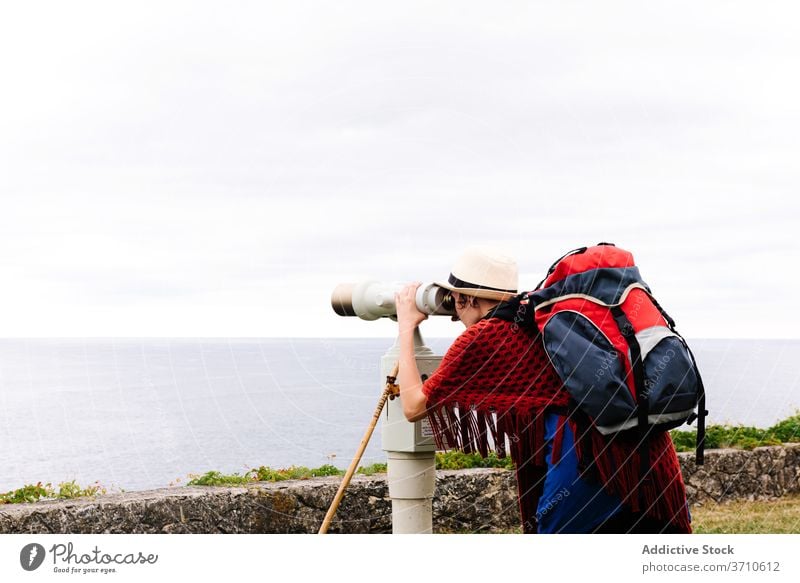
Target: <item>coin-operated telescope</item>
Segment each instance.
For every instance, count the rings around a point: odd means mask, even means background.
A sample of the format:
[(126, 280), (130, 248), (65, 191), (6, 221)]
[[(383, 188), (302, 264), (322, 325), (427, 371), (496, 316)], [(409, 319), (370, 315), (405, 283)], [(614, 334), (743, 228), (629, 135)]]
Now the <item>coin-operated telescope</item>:
[[(399, 398), (388, 401), (382, 419), (382, 449), (387, 452), (389, 492), (392, 503), (392, 524), (394, 533), (432, 533), (432, 501), (435, 483), (435, 446), (431, 426), (427, 417), (415, 422), (406, 421)], [(405, 283), (384, 283), (373, 279), (356, 283), (344, 283), (337, 286), (331, 296), (332, 309), (341, 316), (358, 317), (365, 320), (375, 320), (386, 317), (396, 320), (395, 294), (404, 288)], [(435, 284), (421, 284), (416, 291), (416, 306), (423, 314), (448, 316), (457, 321), (454, 299), (449, 291)], [(416, 363), (423, 381), (434, 372), (441, 362), (441, 356), (436, 355), (425, 345), (418, 328), (414, 332), (414, 344)], [(389, 378), (399, 358), (399, 346), (396, 342), (381, 359), (381, 379)]]
[[(375, 320), (385, 316), (396, 319), (395, 294), (403, 289), (405, 283), (386, 283), (373, 280), (368, 280), (357, 283), (347, 283), (339, 284), (332, 293), (331, 302), (334, 311), (341, 316), (356, 316), (366, 320)], [(455, 317), (456, 313), (453, 298), (450, 291), (430, 282), (429, 284), (420, 285), (416, 294), (416, 304), (421, 313), (432, 315), (439, 315)]]

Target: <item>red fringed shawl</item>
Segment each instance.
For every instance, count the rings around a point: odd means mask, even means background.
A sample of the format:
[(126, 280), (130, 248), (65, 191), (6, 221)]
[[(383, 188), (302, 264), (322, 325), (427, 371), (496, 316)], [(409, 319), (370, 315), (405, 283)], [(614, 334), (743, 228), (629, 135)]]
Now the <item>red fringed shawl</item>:
[[(499, 318), (488, 318), (480, 321), (461, 334), (447, 352), (436, 372), (423, 383), (423, 390), (428, 400), (428, 414), (438, 448), (477, 452), (485, 457), (491, 449), (501, 457), (505, 457), (507, 447), (516, 466), (521, 517), (525, 532), (534, 532), (538, 499), (546, 468), (544, 432), (544, 415), (546, 411), (561, 412), (573, 431), (581, 475), (602, 485), (605, 491), (620, 498), (628, 509), (671, 525), (681, 532), (691, 532), (686, 503), (685, 489), (674, 447), (668, 432), (653, 435), (650, 440), (650, 457), (652, 469), (641, 484), (636, 441), (625, 435), (603, 436), (593, 428), (586, 417), (570, 407), (570, 400), (544, 350), (539, 336)], [(560, 431), (554, 441), (553, 456), (559, 455)]]

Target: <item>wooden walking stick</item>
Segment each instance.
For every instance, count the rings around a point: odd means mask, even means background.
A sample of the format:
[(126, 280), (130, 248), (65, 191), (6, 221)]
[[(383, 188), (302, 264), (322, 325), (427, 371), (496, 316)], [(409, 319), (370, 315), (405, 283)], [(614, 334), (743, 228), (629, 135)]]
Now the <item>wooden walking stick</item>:
[(395, 364), (392, 374), (387, 377), (385, 386), (369, 425), (362, 439), (359, 447), (340, 485), (331, 505), (317, 534), (326, 534), (345, 492), (367, 446), (381, 413), (387, 399), (399, 394), (399, 388), (396, 382), (399, 369), (399, 362)]

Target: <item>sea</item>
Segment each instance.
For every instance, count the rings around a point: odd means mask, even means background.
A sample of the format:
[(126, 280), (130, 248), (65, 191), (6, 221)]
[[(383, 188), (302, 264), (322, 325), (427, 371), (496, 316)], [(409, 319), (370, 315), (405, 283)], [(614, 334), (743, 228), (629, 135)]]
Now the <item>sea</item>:
[[(82, 487), (98, 483), (109, 491), (154, 489), (184, 484), (192, 477), (212, 470), (243, 473), (260, 465), (282, 468), (294, 465), (316, 467), (327, 463), (346, 469), (358, 446), (381, 394), (380, 358), (394, 342), (391, 338), (177, 339), (0, 339), (0, 493), (28, 484), (76, 480)], [(800, 340), (690, 339), (708, 392), (709, 422), (766, 427), (800, 410)], [(378, 428), (366, 450), (361, 465), (386, 461)], [(442, 355), (453, 339), (429, 337), (426, 344)]]

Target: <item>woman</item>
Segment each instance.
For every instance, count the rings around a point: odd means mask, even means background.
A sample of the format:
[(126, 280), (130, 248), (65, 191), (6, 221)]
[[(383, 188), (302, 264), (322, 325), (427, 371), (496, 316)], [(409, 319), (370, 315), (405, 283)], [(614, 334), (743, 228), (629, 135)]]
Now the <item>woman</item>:
[(439, 449), (453, 448), (486, 454), (492, 448), (504, 456), (507, 438), (516, 467), (521, 518), (525, 533), (657, 532), (691, 533), (690, 518), (679, 464), (668, 432), (650, 438), (651, 469), (642, 483), (635, 440), (627, 436), (604, 437), (597, 432), (573, 404), (546, 355), (539, 336), (495, 314), (505, 301), (516, 295), (518, 284), (517, 266), (514, 260), (492, 249), (476, 247), (468, 249), (455, 264), (447, 282), (436, 283), (452, 292), (458, 319), (467, 327), (447, 352), (436, 372), (423, 383), (414, 359), (413, 330), (428, 317), (416, 308), (415, 295), (418, 283), (407, 285), (396, 297), (400, 351), (399, 385), (404, 414), (410, 422), (429, 416)]

